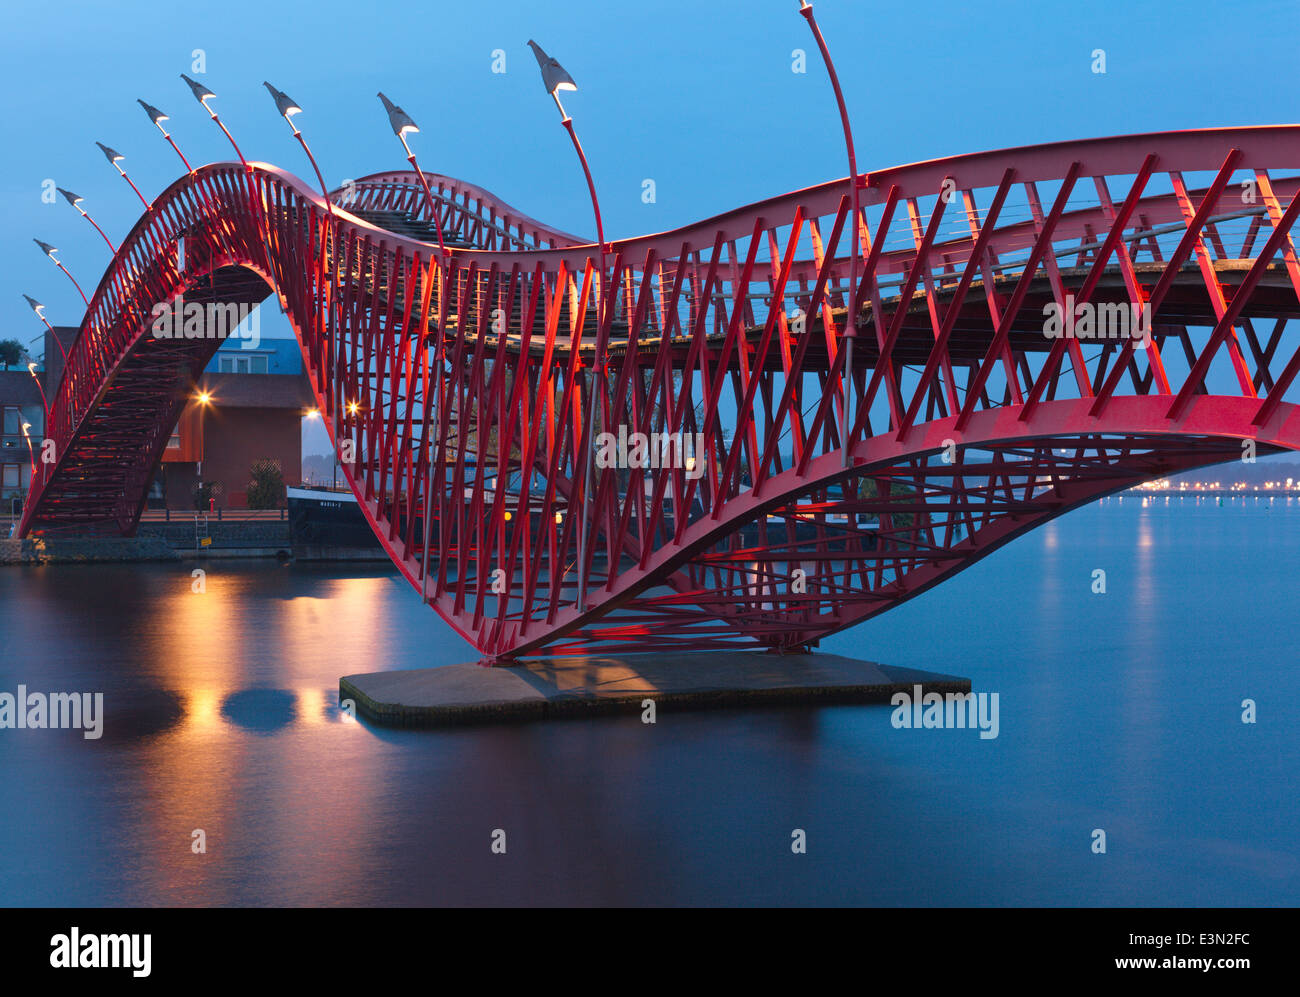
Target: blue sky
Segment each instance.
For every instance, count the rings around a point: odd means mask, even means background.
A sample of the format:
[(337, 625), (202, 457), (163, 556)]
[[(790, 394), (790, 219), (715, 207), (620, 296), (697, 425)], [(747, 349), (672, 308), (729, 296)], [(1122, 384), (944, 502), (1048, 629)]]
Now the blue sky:
[[(215, 106), (248, 155), (310, 178), (310, 168), (260, 83), (268, 79), (304, 106), (299, 121), (330, 183), (405, 164), (375, 92), (383, 88), (423, 129), (412, 141), (423, 167), (473, 181), (533, 216), (582, 235), (593, 232), (585, 185), (525, 42), (532, 37), (563, 63), (581, 88), (565, 100), (593, 164), (610, 238), (661, 230), (846, 173), (835, 105), (796, 0), (624, 3), (601, 0), (403, 4), (221, 2), (197, 5), (151, 2), (41, 4), (9, 1), (0, 45), (3, 228), (0, 337), (32, 338), (40, 329), (20, 295), (25, 292), (45, 302), (52, 322), (73, 324), (82, 312), (76, 292), (31, 243), (32, 236), (54, 244), (89, 294), (108, 262), (108, 248), (67, 203), (42, 204), (41, 183), (48, 178), (85, 196), (84, 206), (116, 241), (135, 223), (140, 204), (93, 144), (96, 138), (127, 156), (123, 165), (149, 198), (178, 177), (180, 164), (134, 100), (141, 97), (167, 111), (175, 140), (195, 164), (233, 158), (224, 138), (196, 104), (178, 74), (194, 74), (219, 96)], [(1295, 121), (1300, 118), (1293, 83), (1300, 32), (1295, 3), (1272, 0), (1234, 4), (1148, 2), (875, 4), (854, 0), (818, 0), (814, 7), (841, 74), (863, 170), (984, 149), (1141, 131)], [(809, 72), (790, 71), (794, 48), (809, 50)], [(1106, 49), (1107, 74), (1091, 72), (1091, 52)], [(645, 178), (656, 180), (657, 203), (640, 200)], [(506, 51), (506, 73), (491, 72), (495, 49)], [(206, 74), (191, 72), (195, 49), (204, 50)]]

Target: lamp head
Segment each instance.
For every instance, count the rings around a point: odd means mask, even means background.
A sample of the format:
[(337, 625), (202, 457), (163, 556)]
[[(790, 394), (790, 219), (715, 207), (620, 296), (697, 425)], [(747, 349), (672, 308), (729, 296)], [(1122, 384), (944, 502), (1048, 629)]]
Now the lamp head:
[(78, 202), (84, 199), (79, 195), (60, 187), (56, 187), (56, 189), (69, 203), (75, 207), (78, 207)]
[(140, 99), (136, 101), (144, 108), (152, 123), (159, 126), (162, 121), (168, 120), (169, 116), (157, 108)]
[(552, 57), (548, 56), (542, 48), (533, 41), (529, 39), (528, 44), (531, 48), (537, 60), (547, 92), (553, 95), (558, 91), (576, 91), (577, 87), (569, 73)]
[(215, 98), (215, 94), (203, 85), (194, 80), (182, 73), (180, 75), (190, 88), (196, 99), (206, 110), (209, 110), (205, 102), (208, 99)]
[(55, 259), (54, 254), (58, 251), (57, 248), (45, 243), (38, 239), (33, 239), (34, 242), (40, 247), (43, 252), (53, 260)]
[(378, 96), (384, 105), (394, 132), (399, 138), (408, 132), (415, 133), (419, 131), (418, 126), (401, 107), (392, 103), (383, 93), (379, 91)]
[(124, 158), (122, 154), (100, 142), (96, 141), (95, 143), (101, 150), (110, 163), (114, 164), (119, 160)]
[(36, 366), (37, 366), (35, 362), (29, 362), (28, 367), (29, 372), (35, 377), (36, 371)]
[(43, 320), (44, 319), (43, 310), (45, 306), (31, 297), (23, 293), (23, 296), (36, 315)]
[(302, 112), (301, 107), (286, 94), (276, 88), (268, 82), (264, 81), (263, 85), (267, 88), (275, 103), (278, 111), (287, 121), (294, 114)]

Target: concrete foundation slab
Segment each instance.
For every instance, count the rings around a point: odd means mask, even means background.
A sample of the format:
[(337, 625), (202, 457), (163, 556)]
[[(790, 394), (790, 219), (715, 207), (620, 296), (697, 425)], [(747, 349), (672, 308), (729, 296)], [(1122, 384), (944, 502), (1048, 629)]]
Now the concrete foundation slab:
[(533, 720), (557, 716), (641, 712), (645, 699), (654, 699), (657, 708), (690, 709), (749, 707), (799, 704), (886, 703), (896, 691), (912, 691), (918, 684), (927, 692), (970, 692), (970, 679), (818, 653), (783, 655), (752, 651), (637, 655), (552, 657), (501, 668), (470, 664), (351, 675), (340, 678), (340, 701), (353, 700), (358, 714), (380, 724), (400, 726), (441, 726), (474, 723)]

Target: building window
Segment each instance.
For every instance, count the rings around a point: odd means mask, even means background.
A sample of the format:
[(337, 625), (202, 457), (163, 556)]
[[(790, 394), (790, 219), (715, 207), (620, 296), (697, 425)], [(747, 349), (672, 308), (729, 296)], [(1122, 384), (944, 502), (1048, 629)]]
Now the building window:
[(268, 374), (268, 356), (264, 354), (238, 354), (232, 353), (228, 355), (219, 354), (219, 373)]
[(29, 464), (5, 464), (0, 466), (0, 488), (20, 488), (25, 490), (30, 485), (31, 471)]
[(34, 446), (39, 446), (42, 436), (43, 419), (34, 411), (29, 408), (27, 413), (19, 406), (0, 406), (0, 449), (12, 454), (15, 450), (21, 452), (26, 460), (27, 438), (23, 435), (22, 426), (24, 422), (30, 423), (31, 427), (28, 432)]

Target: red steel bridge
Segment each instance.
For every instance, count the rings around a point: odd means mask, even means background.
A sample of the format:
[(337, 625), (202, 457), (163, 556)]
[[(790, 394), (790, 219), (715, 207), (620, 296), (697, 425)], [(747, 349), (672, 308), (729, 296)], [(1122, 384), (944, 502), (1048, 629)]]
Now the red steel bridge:
[[(314, 392), (361, 508), (403, 577), (488, 662), (537, 653), (762, 647), (797, 651), (915, 596), (1055, 515), (1146, 479), (1241, 457), (1247, 440), (1262, 454), (1300, 445), (1295, 379), (1300, 367), (1300, 268), (1291, 234), (1299, 212), (1300, 125), (1158, 133), (985, 152), (877, 171), (789, 193), (675, 230), (600, 246), (542, 225), (475, 186), (428, 173), (430, 200), (413, 172), (373, 175), (325, 199), (295, 177), (267, 164), (213, 164), (186, 175), (162, 194), (122, 243), (92, 298), (46, 427), (58, 461), (39, 468), (19, 535), (136, 529), (150, 479), (196, 379), (220, 341), (155, 337), (150, 310), (170, 300), (277, 301), (294, 325)], [(591, 468), (594, 433), (701, 434), (701, 452), (668, 468)], [(1150, 340), (1049, 337), (1044, 309), (1072, 298), (1076, 305), (1150, 307)]]

